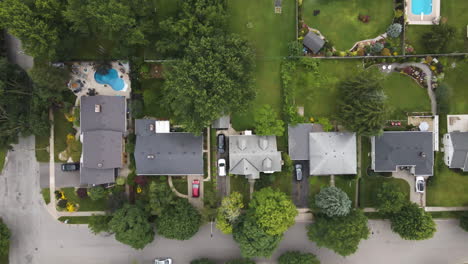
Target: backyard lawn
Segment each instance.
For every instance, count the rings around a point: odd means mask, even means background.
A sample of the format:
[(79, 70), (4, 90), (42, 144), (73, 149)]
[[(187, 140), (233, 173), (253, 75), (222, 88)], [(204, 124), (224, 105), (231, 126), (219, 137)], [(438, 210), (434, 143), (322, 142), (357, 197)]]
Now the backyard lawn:
[[(337, 50), (349, 50), (357, 41), (374, 38), (386, 32), (386, 30), (391, 23), (394, 15), (393, 10), (393, 1), (389, 0), (348, 0), (344, 1), (314, 0), (303, 0), (303, 17), (304, 21), (308, 26), (319, 30), (328, 40), (332, 42)], [(358, 20), (359, 14), (371, 16), (369, 23), (364, 23)], [(314, 16), (316, 10), (320, 12), (318, 15)]]
[(233, 127), (238, 130), (252, 129), (253, 123), (252, 114), (256, 109), (264, 104), (270, 104), (279, 115), (281, 108), (280, 87), (280, 67), (282, 58), (288, 54), (287, 47), (288, 43), (294, 40), (295, 36), (295, 1), (282, 1), (282, 14), (274, 14), (274, 1), (268, 0), (232, 0), (228, 2), (228, 11), (230, 14), (230, 25), (232, 32), (236, 33), (246, 38), (253, 47), (257, 55), (255, 78), (258, 95), (250, 107), (245, 110), (246, 114), (233, 114), (232, 119)]
[[(444, 84), (448, 86), (450, 94), (450, 114), (468, 114), (468, 91), (467, 87), (468, 81), (468, 60), (459, 60), (449, 59), (446, 63)], [(455, 68), (452, 68), (452, 63), (455, 63)]]
[(406, 119), (406, 112), (431, 112), (431, 105), (427, 90), (416, 83), (411, 77), (398, 73), (392, 73), (384, 79), (383, 85), (385, 93), (388, 97), (388, 101), (391, 111), (390, 119)]
[(91, 200), (89, 197), (82, 199), (79, 198), (76, 193), (75, 188), (72, 187), (66, 188), (59, 189), (64, 192), (64, 194), (68, 201), (74, 204), (79, 204), (78, 212), (79, 211), (103, 211), (107, 209), (107, 201), (106, 199), (102, 199), (95, 201)]
[[(465, 18), (468, 11), (468, 1), (464, 0), (452, 0), (450, 1), (441, 1), (441, 16), (447, 19), (447, 24), (456, 28), (457, 32), (454, 40), (450, 42), (447, 48), (447, 52), (468, 52), (468, 40), (466, 36), (467, 32), (466, 26), (468, 25), (468, 20)], [(432, 52), (431, 50), (427, 50), (423, 45), (423, 36), (426, 32), (430, 32), (433, 26), (429, 25), (408, 25), (406, 33), (406, 42), (414, 46), (416, 53), (423, 54)]]

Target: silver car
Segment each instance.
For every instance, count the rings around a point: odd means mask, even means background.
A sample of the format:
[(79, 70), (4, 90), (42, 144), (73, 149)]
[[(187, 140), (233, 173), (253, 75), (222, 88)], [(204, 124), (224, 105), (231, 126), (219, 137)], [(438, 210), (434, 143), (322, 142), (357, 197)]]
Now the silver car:
[(295, 167), (295, 171), (296, 179), (297, 181), (301, 181), (303, 177), (302, 174), (302, 164), (296, 164)]
[(417, 193), (424, 193), (425, 185), (425, 181), (424, 177), (418, 176), (417, 178), (416, 176), (415, 188)]
[(172, 259), (170, 258), (159, 258), (154, 260), (154, 264), (172, 264)]

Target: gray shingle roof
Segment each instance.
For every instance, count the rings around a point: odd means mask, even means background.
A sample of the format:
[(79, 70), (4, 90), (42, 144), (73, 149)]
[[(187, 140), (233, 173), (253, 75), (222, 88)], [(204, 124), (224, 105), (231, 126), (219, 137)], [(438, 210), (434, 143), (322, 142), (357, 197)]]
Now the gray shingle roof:
[(450, 136), (453, 148), (453, 153), (450, 164), (450, 168), (458, 168), (463, 170), (464, 171), (468, 171), (468, 132), (453, 132), (449, 134), (451, 135)]
[(259, 172), (281, 171), (281, 153), (277, 149), (276, 136), (239, 135), (234, 136), (229, 136), (229, 155), (230, 173), (233, 174), (244, 175), (249, 178), (254, 179), (259, 178)]
[(98, 169), (122, 168), (122, 160), (123, 140), (121, 132), (98, 130), (100, 131), (89, 131), (83, 133), (83, 161), (82, 165), (87, 168)]
[(325, 42), (320, 36), (315, 33), (311, 31), (309, 31), (304, 37), (303, 41), (303, 45), (309, 49), (315, 54), (319, 52), (322, 48), (324, 46)]
[(328, 175), (351, 174), (357, 174), (356, 133), (328, 132), (309, 133), (309, 143), (310, 175)]
[(219, 129), (228, 129), (230, 124), (230, 116), (228, 115), (226, 115), (219, 118), (212, 122), (212, 128)]
[(95, 169), (82, 167), (80, 170), (80, 184), (83, 185), (97, 185), (102, 184), (113, 183), (115, 180), (116, 173), (116, 169), (112, 168), (113, 169)]
[[(81, 131), (107, 130), (125, 132), (126, 130), (126, 101), (125, 97), (119, 96), (103, 96), (100, 95), (96, 96), (85, 96), (81, 97), (80, 120)], [(100, 104), (100, 112), (95, 112), (95, 106)]]
[(309, 160), (309, 133), (314, 132), (322, 132), (323, 130), (321, 124), (314, 124), (308, 123), (306, 124), (298, 124), (295, 126), (288, 126), (288, 152), (291, 160)]
[(373, 154), (375, 171), (387, 172), (396, 171), (397, 166), (415, 166), (415, 176), (432, 176), (433, 174), (434, 153), (433, 144), (433, 137), (432, 132), (408, 131), (386, 131), (380, 136), (373, 138)]
[(140, 119), (135, 122), (137, 138), (136, 137), (135, 156), (137, 175), (204, 175), (203, 146), (203, 137), (194, 135), (190, 133), (157, 133), (149, 130), (149, 125), (154, 123), (157, 120), (147, 119)]

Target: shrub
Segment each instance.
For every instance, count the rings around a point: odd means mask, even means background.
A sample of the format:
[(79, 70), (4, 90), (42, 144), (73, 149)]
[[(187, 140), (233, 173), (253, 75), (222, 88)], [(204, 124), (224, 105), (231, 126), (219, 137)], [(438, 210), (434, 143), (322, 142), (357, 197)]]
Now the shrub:
[(302, 43), (298, 41), (293, 41), (288, 44), (289, 54), (289, 56), (297, 57), (299, 56), (303, 56), (304, 54), (303, 50), (304, 48)]
[(172, 206), (165, 209), (156, 222), (156, 229), (158, 233), (162, 236), (170, 239), (185, 240), (189, 239), (196, 234), (200, 226), (201, 222), (201, 217), (197, 209), (196, 209), (185, 199), (178, 199)]
[(310, 253), (303, 253), (299, 251), (288, 251), (284, 253), (279, 257), (278, 262), (280, 264), (320, 264), (320, 262), (316, 257), (316, 256)]
[(216, 264), (215, 261), (211, 260), (207, 258), (203, 258), (199, 259), (193, 260), (189, 263), (192, 264)]
[(236, 259), (225, 262), (225, 264), (255, 264), (255, 261), (249, 259), (243, 258), (241, 259)]
[(148, 180), (146, 176), (136, 176), (135, 181), (136, 184), (142, 187), (146, 186), (148, 182)]
[(131, 174), (130, 172), (127, 178), (127, 184), (130, 186), (134, 186), (136, 185), (135, 180), (135, 179), (137, 176), (135, 172), (131, 172)]
[(402, 25), (398, 23), (394, 23), (388, 27), (387, 32), (388, 36), (395, 38), (399, 37), (402, 31)]
[(218, 209), (216, 220), (216, 227), (221, 231), (226, 234), (232, 233), (232, 227), (233, 225), (241, 214), (241, 211), (244, 206), (242, 199), (242, 195), (238, 192), (232, 192), (230, 195), (223, 198), (221, 205)]
[(364, 56), (365, 54), (365, 50), (360, 48), (360, 49), (357, 50), (357, 56)]
[(118, 185), (125, 185), (126, 181), (125, 177), (119, 176), (118, 178), (117, 176), (116, 183)]
[(106, 197), (107, 193), (107, 191), (101, 186), (95, 186), (97, 187), (92, 187), (88, 189), (88, 195), (90, 198), (90, 199), (94, 201), (102, 199)]
[(109, 232), (109, 223), (112, 218), (112, 216), (105, 215), (107, 216), (95, 215), (94, 214), (89, 218), (88, 227), (92, 233), (96, 235), (102, 232)]
[(399, 212), (403, 206), (405, 206), (408, 202), (407, 198), (404, 193), (403, 193), (397, 188), (395, 184), (387, 183), (383, 183), (383, 185), (378, 189), (377, 193), (377, 197), (378, 211), (385, 215), (393, 214)]
[(84, 199), (88, 197), (87, 190), (86, 188), (78, 188), (76, 191), (77, 196), (81, 199)]
[(110, 195), (109, 196), (107, 203), (108, 210), (112, 213), (123, 207), (123, 205), (127, 202), (127, 198), (125, 193), (123, 192), (118, 192)]
[(345, 192), (338, 188), (333, 186), (322, 188), (315, 198), (315, 204), (321, 211), (323, 213), (330, 217), (339, 216), (343, 216), (347, 215), (350, 211), (351, 207), (351, 201)]
[(7, 225), (4, 223), (2, 218), (0, 218), (0, 256), (7, 256), (9, 251), (11, 233)]
[(370, 20), (370, 16), (361, 14), (360, 13), (358, 17), (359, 21), (360, 21), (364, 23), (368, 23)]
[(435, 224), (430, 213), (426, 212), (415, 203), (409, 203), (401, 209), (398, 213), (394, 214), (391, 218), (391, 226), (392, 230), (400, 235), (403, 239), (410, 240), (422, 240), (432, 238), (436, 230)]
[(68, 200), (64, 199), (62, 199), (58, 201), (57, 204), (58, 207), (64, 209), (67, 207)]
[(399, 18), (403, 16), (404, 13), (402, 9), (396, 9), (394, 12), (394, 16), (395, 18)]
[(460, 227), (464, 230), (468, 232), (468, 212), (464, 212), (462, 216), (460, 218)]
[(432, 52), (437, 53), (445, 52), (447, 46), (453, 39), (456, 35), (456, 30), (454, 27), (443, 24), (432, 27), (432, 31), (428, 32), (423, 35), (423, 42), (426, 49)]
[(384, 56), (391, 56), (391, 53), (389, 49), (388, 48), (384, 48), (381, 52), (381, 55)]
[(332, 131), (333, 130), (333, 126), (328, 118), (324, 117), (320, 117), (319, 119), (318, 117), (317, 123), (321, 125), (322, 125), (322, 129), (326, 132)]
[(371, 52), (374, 53), (378, 53), (382, 51), (384, 47), (384, 45), (382, 43), (378, 42), (377, 42), (371, 46)]
[(62, 198), (62, 192), (58, 190), (57, 189), (54, 193), (56, 198), (56, 200), (58, 200)]

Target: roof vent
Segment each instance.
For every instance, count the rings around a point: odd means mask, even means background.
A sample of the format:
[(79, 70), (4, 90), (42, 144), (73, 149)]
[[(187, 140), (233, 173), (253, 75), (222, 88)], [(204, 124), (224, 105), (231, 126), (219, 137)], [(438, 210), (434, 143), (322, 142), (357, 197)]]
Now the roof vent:
[(152, 160), (156, 157), (152, 154), (149, 154), (148, 156), (147, 154), (147, 159), (150, 159)]
[(425, 157), (427, 156), (425, 152), (420, 152), (420, 156), (423, 158), (427, 158)]
[(151, 123), (150, 125), (149, 123), (149, 129), (150, 131), (154, 131), (155, 129), (155, 125)]
[(103, 166), (103, 164), (102, 163), (98, 163), (97, 166), (98, 168), (102, 168)]
[(102, 112), (101, 111), (101, 105), (97, 104), (95, 104), (95, 110), (94, 108), (95, 112), (96, 113)]

